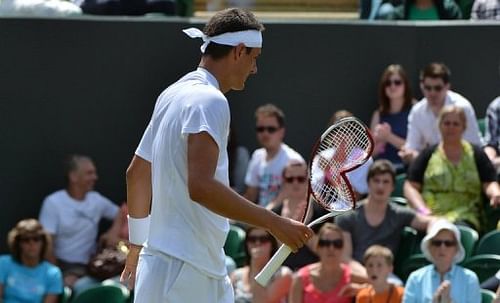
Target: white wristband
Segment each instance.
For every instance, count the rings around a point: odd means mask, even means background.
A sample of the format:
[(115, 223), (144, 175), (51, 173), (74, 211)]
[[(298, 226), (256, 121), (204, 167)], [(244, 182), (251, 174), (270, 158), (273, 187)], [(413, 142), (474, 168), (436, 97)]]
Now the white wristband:
[(129, 236), (129, 243), (142, 246), (146, 241), (148, 236), (150, 223), (150, 215), (144, 218), (134, 218), (127, 215), (128, 222)]

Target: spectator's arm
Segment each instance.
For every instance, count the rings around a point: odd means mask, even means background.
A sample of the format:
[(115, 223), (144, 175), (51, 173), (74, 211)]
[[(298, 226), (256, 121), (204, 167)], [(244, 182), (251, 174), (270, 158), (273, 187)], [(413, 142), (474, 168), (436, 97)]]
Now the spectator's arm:
[(499, 182), (494, 181), (492, 182), (487, 182), (483, 183), (483, 189), (485, 193), (490, 200), (490, 204), (492, 207), (496, 207), (500, 206), (500, 187), (498, 183)]
[(247, 199), (255, 203), (259, 202), (257, 201), (259, 190), (259, 188), (258, 187), (248, 186), (243, 196)]
[(429, 228), (427, 227), (431, 226), (436, 219), (435, 217), (424, 215), (417, 213), (411, 223), (411, 227), (417, 230), (426, 232), (425, 231)]
[(297, 273), (293, 277), (289, 297), (288, 303), (303, 303), (303, 287), (302, 283), (301, 278)]
[(116, 246), (120, 240), (123, 240), (128, 241), (128, 239), (120, 239), (119, 235), (121, 228), (122, 230), (123, 224), (122, 211), (120, 210), (115, 217), (113, 221), (113, 223), (109, 230), (101, 236), (99, 242), (103, 245), (107, 247), (109, 247)]
[(411, 207), (415, 209), (418, 213), (422, 214), (427, 215), (431, 214), (431, 212), (428, 208), (421, 194), (421, 184), (417, 182), (411, 181), (406, 180), (403, 187), (405, 197), (406, 197)]
[(292, 282), (292, 273), (290, 269), (286, 268), (280, 268), (281, 274), (275, 279), (267, 287), (263, 287), (256, 282), (255, 279), (251, 279), (251, 288), (253, 295), (252, 303), (277, 303), (281, 302), (284, 297), (285, 299), (289, 292)]

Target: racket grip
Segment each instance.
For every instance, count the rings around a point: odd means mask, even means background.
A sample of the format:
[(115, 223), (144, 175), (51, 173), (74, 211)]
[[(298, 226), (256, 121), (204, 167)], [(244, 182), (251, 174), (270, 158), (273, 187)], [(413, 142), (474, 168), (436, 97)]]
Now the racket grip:
[(266, 287), (274, 273), (278, 270), (285, 260), (290, 254), (292, 252), (290, 248), (286, 245), (282, 245), (265, 266), (255, 278), (258, 284), (264, 287)]

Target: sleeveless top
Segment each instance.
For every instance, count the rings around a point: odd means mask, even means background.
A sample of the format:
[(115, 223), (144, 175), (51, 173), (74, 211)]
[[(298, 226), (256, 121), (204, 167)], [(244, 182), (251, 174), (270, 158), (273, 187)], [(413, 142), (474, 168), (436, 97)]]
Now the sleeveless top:
[[(244, 268), (240, 268), (233, 271), (233, 275), (234, 283), (233, 281), (234, 295), (235, 303), (252, 303), (253, 295), (246, 286), (244, 282), (244, 272), (245, 274)], [(269, 286), (278, 274), (282, 272), (283, 268), (284, 267), (280, 267), (280, 268), (273, 276), (270, 280)], [(286, 296), (279, 303), (286, 303)]]
[(352, 297), (340, 297), (336, 294), (346, 285), (350, 282), (351, 271), (349, 267), (341, 263), (342, 274), (338, 283), (332, 289), (327, 292), (323, 292), (316, 288), (313, 282), (310, 274), (310, 270), (313, 265), (309, 265), (302, 268), (298, 271), (298, 274), (301, 279), (303, 288), (303, 303), (348, 303), (352, 302)]
[[(408, 116), (411, 109), (407, 109), (397, 113), (380, 114), (380, 123), (387, 122), (391, 127), (391, 129), (394, 134), (406, 140), (407, 130)], [(383, 152), (378, 155), (377, 158), (387, 159), (397, 166), (403, 166), (402, 159), (398, 155), (398, 149), (392, 145), (387, 143)]]

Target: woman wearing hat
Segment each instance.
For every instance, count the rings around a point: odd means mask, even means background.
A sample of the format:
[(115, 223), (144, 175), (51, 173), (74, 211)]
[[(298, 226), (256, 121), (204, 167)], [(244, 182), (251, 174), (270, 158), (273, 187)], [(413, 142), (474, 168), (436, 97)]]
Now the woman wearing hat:
[(425, 256), (432, 264), (428, 265), (413, 272), (407, 280), (403, 301), (405, 303), (422, 302), (445, 303), (480, 303), (481, 299), (480, 288), (478, 279), (475, 273), (456, 264), (462, 261), (465, 255), (464, 249), (460, 241), (460, 233), (457, 227), (450, 222), (443, 219), (435, 222), (430, 228), (428, 233), (424, 238), (421, 244), (421, 250)]
[(58, 302), (58, 296), (63, 292), (63, 283), (61, 271), (55, 266), (45, 261), (45, 256), (50, 243), (48, 234), (45, 232), (41, 224), (36, 219), (26, 219), (21, 221), (8, 233), (8, 243), (11, 254), (0, 256), (0, 302), (53, 303)]

